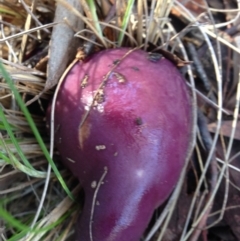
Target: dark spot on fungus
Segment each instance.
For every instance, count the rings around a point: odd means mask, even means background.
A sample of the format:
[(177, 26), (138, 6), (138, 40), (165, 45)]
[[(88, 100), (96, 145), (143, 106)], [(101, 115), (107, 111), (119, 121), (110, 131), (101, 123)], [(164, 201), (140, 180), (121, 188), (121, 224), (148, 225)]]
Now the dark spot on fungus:
[(87, 86), (89, 75), (88, 77), (87, 73), (81, 81), (81, 88), (85, 88)]
[(114, 66), (115, 65), (119, 64), (120, 61), (121, 60), (117, 59), (113, 61)]
[(136, 71), (139, 71), (139, 68), (134, 66), (131, 68)]
[(142, 118), (141, 117), (137, 117), (135, 120), (136, 125), (142, 125), (143, 123)]
[(158, 62), (162, 57), (162, 55), (158, 53), (149, 53), (148, 55), (148, 59), (152, 62)]

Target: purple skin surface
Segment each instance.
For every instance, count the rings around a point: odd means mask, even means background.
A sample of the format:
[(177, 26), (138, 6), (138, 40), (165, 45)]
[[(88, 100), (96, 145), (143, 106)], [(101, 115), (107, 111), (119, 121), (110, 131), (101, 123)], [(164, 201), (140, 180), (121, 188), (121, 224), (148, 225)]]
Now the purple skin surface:
[[(77, 241), (139, 241), (147, 226), (155, 209), (166, 200), (176, 184), (183, 166), (191, 139), (192, 121), (190, 100), (185, 81), (177, 69), (170, 61), (163, 59), (156, 62), (150, 61), (147, 53), (141, 50), (137, 50), (128, 55), (113, 71), (104, 86), (101, 98), (99, 97), (92, 108), (91, 105), (94, 95), (102, 82), (104, 77), (114, 65), (129, 49), (124, 48), (102, 51), (90, 57), (83, 63), (78, 63), (71, 69), (61, 87), (57, 99), (55, 115), (55, 141), (63, 162), (79, 180), (85, 190), (85, 204), (76, 227)], [(80, 129), (80, 123), (87, 110), (91, 111)], [(98, 181), (103, 178), (101, 185)]]

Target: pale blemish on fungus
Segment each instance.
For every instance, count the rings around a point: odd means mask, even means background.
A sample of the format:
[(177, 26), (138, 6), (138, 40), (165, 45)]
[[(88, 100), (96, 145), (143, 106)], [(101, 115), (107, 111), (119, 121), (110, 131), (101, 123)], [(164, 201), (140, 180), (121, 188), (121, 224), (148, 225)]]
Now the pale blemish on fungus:
[(94, 180), (91, 184), (92, 189), (93, 188), (96, 188), (97, 186), (97, 181)]
[(68, 157), (67, 156), (67, 160), (73, 163), (74, 163), (76, 162), (72, 159)]
[(97, 151), (104, 150), (106, 149), (106, 146), (104, 145), (99, 145), (95, 146), (95, 147)]

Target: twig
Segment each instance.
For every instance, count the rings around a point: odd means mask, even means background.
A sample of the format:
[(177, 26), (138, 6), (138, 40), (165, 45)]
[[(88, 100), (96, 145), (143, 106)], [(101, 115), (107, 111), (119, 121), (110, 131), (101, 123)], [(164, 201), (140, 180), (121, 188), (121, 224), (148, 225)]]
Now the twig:
[[(207, 128), (207, 123), (205, 118), (201, 111), (199, 109), (198, 114), (198, 125), (201, 138), (203, 145), (208, 153), (211, 149), (212, 143), (212, 139), (209, 132)], [(211, 201), (211, 202), (208, 206), (208, 207), (204, 212), (201, 219), (197, 224), (197, 225), (192, 227), (196, 230), (192, 233), (192, 234), (189, 240), (190, 241), (197, 241), (202, 231), (206, 225), (206, 224), (208, 217), (213, 205), (213, 201)], [(210, 185), (210, 189), (208, 194), (207, 197), (207, 201), (209, 201), (217, 182), (217, 177), (218, 173), (217, 168), (217, 164), (215, 154), (214, 155), (213, 153), (212, 158), (210, 165), (210, 169), (211, 177), (209, 181)]]
[[(33, 12), (35, 11), (37, 2), (36, 0), (33, 0), (31, 5), (31, 9), (30, 11), (23, 0), (21, 0), (22, 4), (28, 13), (28, 15), (25, 22), (25, 28), (24, 26), (25, 31), (27, 31), (31, 28)], [(26, 48), (28, 40), (28, 34), (24, 34), (22, 37), (21, 46), (21, 50), (19, 54), (19, 59), (20, 63), (22, 63), (24, 58)]]
[(236, 99), (236, 103), (234, 111), (234, 117), (232, 125), (231, 135), (229, 141), (228, 148), (227, 146), (227, 151), (225, 157), (225, 161), (220, 174), (219, 179), (220, 181), (223, 176), (226, 168), (225, 188), (225, 193), (223, 201), (223, 203), (220, 215), (219, 217), (211, 226), (215, 225), (217, 223), (223, 218), (224, 212), (226, 208), (228, 196), (229, 182), (229, 174), (228, 169), (230, 161), (231, 161), (230, 156), (234, 139), (234, 137), (236, 130), (239, 112), (240, 102), (240, 74), (239, 72), (239, 77), (237, 89)]
[[(25, 2), (24, 0), (20, 0), (20, 1), (24, 8), (27, 12), (30, 16), (31, 14), (32, 19), (34, 19), (34, 20), (37, 24), (37, 25), (41, 26), (43, 25), (33, 13), (34, 12), (30, 11), (28, 6)], [(50, 31), (49, 30), (44, 28), (43, 31), (44, 31), (48, 34), (50, 34)]]
[(94, 212), (94, 208), (96, 204), (96, 200), (98, 192), (106, 175), (107, 175), (108, 169), (105, 165), (104, 170), (104, 172), (100, 179), (98, 183), (95, 191), (94, 194), (92, 202), (91, 212), (90, 217), (89, 226), (89, 230), (90, 240), (93, 241), (92, 228), (93, 218)]
[(44, 25), (33, 28), (26, 31), (23, 31), (19, 33), (13, 35), (0, 39), (0, 43), (3, 43), (8, 40), (15, 38), (20, 37), (26, 34), (32, 33), (33, 32), (37, 32), (35, 31), (40, 30), (53, 27), (53, 26), (64, 22), (53, 22), (55, 23), (51, 23)]
[[(202, 175), (199, 180), (199, 184), (198, 185), (191, 204), (189, 208), (188, 214), (187, 217), (183, 230), (180, 240), (185, 241), (187, 240), (193, 231), (191, 228), (187, 234), (187, 231), (194, 208), (200, 188), (205, 177), (204, 176), (211, 162), (213, 153), (214, 153), (221, 125), (222, 117), (222, 76), (217, 59), (214, 49), (210, 40), (206, 33), (206, 29), (205, 27), (200, 25), (198, 27), (206, 42), (208, 47), (211, 54), (212, 59), (215, 73), (217, 82), (218, 84), (218, 104), (219, 108), (217, 116), (218, 119), (217, 124), (216, 132), (214, 136), (213, 141), (209, 155), (206, 161), (206, 162)], [(191, 12), (180, 3), (177, 1), (175, 1), (175, 4), (181, 9), (181, 13), (184, 17), (190, 21), (194, 21), (196, 19), (195, 18)]]
[(206, 91), (209, 92), (210, 92), (211, 88), (211, 85), (209, 81), (206, 73), (204, 69), (200, 60), (199, 60), (197, 52), (193, 44), (189, 42), (187, 42), (187, 48), (191, 57), (193, 61), (193, 66), (194, 64), (197, 73), (202, 81), (203, 84)]

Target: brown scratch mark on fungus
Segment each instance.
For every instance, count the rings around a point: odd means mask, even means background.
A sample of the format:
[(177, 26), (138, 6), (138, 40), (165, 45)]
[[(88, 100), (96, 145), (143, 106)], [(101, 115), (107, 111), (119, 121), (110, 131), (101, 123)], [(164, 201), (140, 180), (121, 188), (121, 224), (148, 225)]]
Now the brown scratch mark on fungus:
[(92, 106), (97, 106), (99, 104), (103, 103), (105, 100), (104, 89), (102, 88), (101, 87), (98, 91), (97, 95), (96, 96), (96, 100), (95, 98), (94, 105)]
[(120, 84), (121, 83), (125, 83), (126, 81), (125, 77), (123, 77), (125, 76), (117, 72), (113, 72), (113, 73)]
[(87, 119), (82, 125), (83, 126), (80, 126), (78, 131), (79, 143), (82, 150), (83, 150), (84, 146), (84, 142), (88, 139), (89, 135), (90, 135), (91, 125)]
[(81, 88), (85, 88), (86, 87), (88, 83), (89, 75), (86, 74), (81, 81)]

